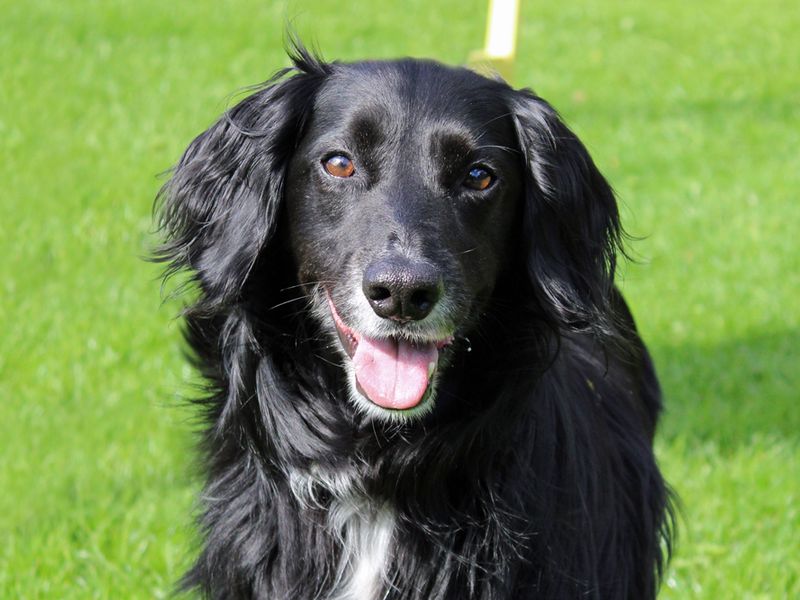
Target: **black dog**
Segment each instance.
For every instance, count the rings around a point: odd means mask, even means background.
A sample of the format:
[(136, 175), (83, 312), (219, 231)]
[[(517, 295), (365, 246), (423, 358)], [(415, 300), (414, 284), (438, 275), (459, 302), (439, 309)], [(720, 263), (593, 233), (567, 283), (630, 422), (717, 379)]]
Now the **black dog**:
[(211, 389), (204, 399), (208, 478), (203, 499), (204, 548), (184, 584), (214, 598), (363, 600), (394, 599), (653, 599), (670, 544), (670, 501), (651, 448), (661, 398), (653, 367), (613, 279), (621, 233), (614, 195), (581, 143), (543, 99), (463, 69), (417, 60), (344, 64), (323, 62), (297, 47), (293, 64), (230, 110), (190, 145), (161, 194), (160, 218), (167, 240), (159, 253), (171, 272), (189, 270), (198, 286), (197, 298), (186, 311), (187, 337)]

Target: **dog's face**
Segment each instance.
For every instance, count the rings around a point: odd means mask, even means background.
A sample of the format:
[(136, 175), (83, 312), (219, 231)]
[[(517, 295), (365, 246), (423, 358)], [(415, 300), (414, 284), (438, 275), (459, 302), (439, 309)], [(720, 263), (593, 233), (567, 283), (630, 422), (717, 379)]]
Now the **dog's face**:
[[(162, 193), (161, 222), (167, 237), (159, 258), (170, 263), (169, 271), (191, 270), (201, 290), (192, 310), (199, 318), (224, 324), (218, 360), (224, 370), (239, 360), (230, 353), (245, 352), (241, 344), (227, 344), (236, 331), (258, 357), (270, 346), (296, 364), (316, 359), (308, 347), (300, 357), (296, 318), (315, 320), (335, 347), (356, 406), (379, 420), (405, 419), (423, 414), (433, 406), (437, 382), (457, 349), (452, 340), (471, 334), (502, 277), (524, 290), (514, 299), (552, 329), (610, 331), (608, 302), (620, 232), (614, 195), (582, 145), (543, 99), (463, 69), (414, 60), (344, 64), (322, 62), (298, 48), (295, 65), (240, 102), (191, 143)], [(300, 283), (310, 299), (310, 311), (279, 313), (272, 310), (287, 303), (285, 290), (295, 291)], [(292, 260), (292, 275), (285, 274), (287, 241)], [(219, 379), (239, 376), (225, 371)]]
[(300, 279), (312, 295), (315, 315), (335, 337), (356, 404), (371, 414), (388, 418), (406, 417), (426, 412), (433, 405), (438, 370), (446, 368), (447, 355), (454, 336), (467, 334), (482, 305), (489, 299), (515, 238), (522, 192), (522, 159), (508, 106), (499, 92), (502, 86), (468, 71), (424, 63), (359, 65), (335, 72), (317, 92), (307, 129), (290, 163), (285, 200)]

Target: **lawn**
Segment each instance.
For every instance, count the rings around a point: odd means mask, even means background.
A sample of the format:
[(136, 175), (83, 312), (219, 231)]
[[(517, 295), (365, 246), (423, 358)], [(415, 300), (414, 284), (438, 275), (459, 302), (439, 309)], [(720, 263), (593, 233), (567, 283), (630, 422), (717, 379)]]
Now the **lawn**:
[[(231, 94), (285, 65), (281, 41), (287, 21), (331, 58), (427, 56), (458, 64), (483, 42), (485, 0), (397, 2), (127, 1), (0, 0), (0, 207), (0, 324), (0, 598), (164, 598), (192, 556), (195, 540), (191, 514), (198, 483), (191, 438), (197, 421), (181, 401), (193, 379), (181, 356), (175, 302), (161, 303), (157, 268), (140, 260), (152, 245), (151, 204), (163, 176), (185, 145), (230, 103)], [(800, 598), (800, 192), (800, 4), (786, 0), (632, 1), (578, 0), (568, 3), (524, 2), (515, 85), (532, 87), (555, 104), (583, 139), (618, 192), (635, 257), (619, 278), (654, 355), (663, 381), (668, 407), (657, 440), (658, 457), (683, 504), (677, 552), (662, 588), (662, 598), (755, 599)]]

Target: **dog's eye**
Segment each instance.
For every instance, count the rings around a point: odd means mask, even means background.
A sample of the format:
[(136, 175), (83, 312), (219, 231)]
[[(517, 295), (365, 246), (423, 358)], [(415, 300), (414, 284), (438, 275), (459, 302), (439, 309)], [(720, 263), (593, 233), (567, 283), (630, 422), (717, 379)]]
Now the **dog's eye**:
[(489, 188), (494, 183), (495, 177), (488, 169), (480, 166), (473, 166), (470, 169), (463, 183), (466, 187), (479, 191), (483, 191)]
[(338, 178), (347, 178), (353, 175), (355, 171), (354, 163), (347, 157), (343, 155), (334, 155), (323, 160), (323, 166), (326, 172), (331, 175)]

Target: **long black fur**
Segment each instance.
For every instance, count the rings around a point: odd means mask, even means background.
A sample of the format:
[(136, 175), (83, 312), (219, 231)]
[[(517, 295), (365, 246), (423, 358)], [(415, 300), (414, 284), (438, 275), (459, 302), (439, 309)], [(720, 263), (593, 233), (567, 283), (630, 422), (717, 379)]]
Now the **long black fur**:
[[(341, 568), (347, 537), (330, 526), (330, 512), (346, 487), (366, 514), (390, 505), (396, 519), (380, 599), (647, 599), (655, 596), (672, 537), (669, 495), (653, 457), (652, 440), (660, 407), (660, 393), (652, 363), (613, 280), (621, 233), (614, 195), (583, 146), (544, 99), (468, 72), (421, 61), (343, 64), (323, 62), (298, 46), (293, 52), (294, 66), (281, 72), (231, 109), (190, 145), (159, 195), (159, 218), (166, 241), (156, 257), (168, 264), (167, 273), (189, 272), (198, 290), (186, 312), (186, 337), (210, 391), (199, 401), (205, 415), (204, 453), (208, 476), (202, 499), (203, 549), (183, 583), (211, 598), (313, 599), (341, 592)], [(478, 112), (491, 105), (508, 131), (520, 183), (513, 231), (506, 232), (511, 250), (483, 307), (455, 341), (434, 412), (418, 420), (391, 424), (364, 417), (347, 399), (339, 355), (331, 349), (331, 334), (303, 303), (297, 243), (288, 234), (292, 160), (310, 128), (320, 90), (341, 85), (342, 73), (350, 79), (386, 72), (413, 89), (436, 90), (435, 79), (448, 82), (441, 95), (478, 85), (483, 92), (469, 104)], [(304, 500), (293, 485), (300, 473), (308, 489)]]

